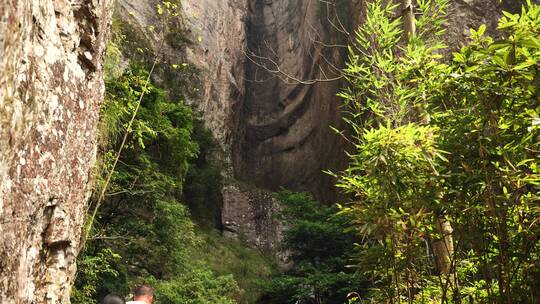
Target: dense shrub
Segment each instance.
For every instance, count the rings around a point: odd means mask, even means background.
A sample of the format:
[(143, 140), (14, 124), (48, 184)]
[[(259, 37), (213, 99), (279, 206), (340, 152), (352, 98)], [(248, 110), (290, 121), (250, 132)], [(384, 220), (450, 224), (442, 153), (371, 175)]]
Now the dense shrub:
[(466, 301), (485, 303), (531, 303), (539, 301), (537, 282), (539, 270), (540, 203), (540, 127), (539, 76), (540, 44), (540, 7), (529, 1), (520, 14), (515, 15), (505, 12), (499, 23), (497, 40), (487, 36), (485, 26), (471, 31), (470, 42), (449, 60), (441, 54), (447, 52), (443, 42), (445, 12), (448, 0), (418, 1), (419, 10), (418, 31), (409, 41), (402, 39), (402, 21), (393, 17), (396, 6), (391, 2), (376, 1), (369, 5), (366, 22), (357, 33), (357, 44), (350, 48), (350, 60), (344, 72), (351, 86), (341, 94), (349, 112), (346, 119), (352, 131), (351, 140), (355, 146), (348, 169), (338, 175), (340, 187), (355, 199), (341, 211), (353, 218), (353, 227), (366, 241), (358, 252), (357, 258), (359, 270), (372, 279), (373, 287), (370, 297), (374, 302), (391, 301), (458, 303)]
[[(156, 286), (159, 303), (232, 303), (239, 290), (232, 276), (220, 276), (213, 273), (205, 262), (193, 256), (202, 241), (196, 230), (186, 206), (181, 203), (184, 181), (190, 166), (199, 152), (199, 145), (193, 138), (196, 115), (181, 102), (169, 99), (166, 94), (152, 83), (146, 84), (148, 73), (141, 65), (133, 64), (118, 77), (106, 80), (107, 96), (102, 110), (101, 133), (101, 177), (111, 170), (111, 164), (141, 93), (145, 93), (120, 159), (116, 167), (104, 201), (101, 205), (85, 251), (79, 261), (80, 268), (73, 294), (73, 303), (95, 303), (95, 299), (109, 292), (127, 294), (131, 285), (145, 281)], [(98, 193), (104, 181), (98, 177)]]
[(309, 194), (283, 191), (278, 193), (277, 197), (283, 206), (281, 217), (288, 228), (285, 233), (284, 249), (290, 253), (291, 268), (283, 274), (275, 277), (265, 286), (266, 294), (264, 303), (297, 303), (297, 301), (317, 301), (314, 303), (343, 303), (348, 292), (362, 288), (363, 283), (355, 274), (354, 269), (348, 268), (349, 259), (353, 251), (355, 238), (353, 233), (346, 231), (348, 217), (335, 215), (337, 208), (326, 206), (316, 201)]

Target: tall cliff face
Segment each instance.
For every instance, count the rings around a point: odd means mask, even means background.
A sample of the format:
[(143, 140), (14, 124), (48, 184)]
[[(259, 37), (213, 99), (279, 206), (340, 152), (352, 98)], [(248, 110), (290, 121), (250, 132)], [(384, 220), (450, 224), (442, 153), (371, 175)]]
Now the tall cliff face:
[[(333, 182), (322, 170), (341, 170), (346, 164), (345, 143), (329, 127), (340, 127), (340, 101), (336, 95), (343, 83), (339, 81), (321, 81), (314, 83), (301, 83), (296, 80), (331, 79), (337, 75), (334, 67), (342, 68), (347, 55), (338, 45), (347, 44), (346, 35), (336, 28), (352, 33), (354, 29), (351, 25), (361, 24), (366, 1), (353, 1), (261, 0), (250, 0), (247, 24), (247, 49), (248, 57), (244, 82), (246, 94), (240, 110), (235, 140), (233, 148), (235, 176), (239, 179), (253, 183), (257, 186), (274, 190), (284, 187), (294, 190), (309, 191), (322, 201), (334, 201), (337, 197)], [(495, 29), (502, 9), (513, 11), (520, 8), (520, 1), (476, 0), (453, 1), (449, 13), (448, 45), (455, 49), (464, 43), (466, 34), (471, 27), (476, 28), (484, 22), (491, 31)]]
[[(345, 56), (342, 48), (325, 46), (331, 44), (343, 44), (345, 39), (336, 39), (339, 33), (332, 30), (331, 21), (340, 22), (332, 16), (336, 11), (327, 9), (324, 3), (317, 1), (300, 1), (280, 0), (270, 1), (250, 0), (247, 40), (248, 61), (246, 66), (245, 83), (246, 92), (242, 108), (239, 113), (240, 118), (233, 151), (236, 177), (251, 182), (260, 187), (276, 190), (282, 187), (300, 191), (310, 191), (323, 201), (330, 201), (336, 196), (331, 180), (322, 170), (342, 168), (345, 164), (344, 143), (329, 127), (340, 127), (339, 101), (335, 96), (342, 82), (332, 79), (338, 76), (338, 71), (332, 67), (341, 67)], [(316, 79), (322, 80), (314, 83), (308, 81)]]
[[(333, 201), (338, 197), (332, 181), (322, 170), (338, 170), (346, 166), (345, 143), (329, 127), (340, 127), (340, 101), (336, 94), (344, 83), (339, 81), (320, 81), (313, 83), (304, 83), (298, 80), (327, 80), (336, 77), (336, 67), (341, 68), (347, 55), (339, 45), (347, 43), (346, 35), (335, 28), (343, 28), (351, 33), (355, 26), (363, 22), (363, 11), (366, 1), (252, 0), (222, 0), (209, 2), (183, 1), (193, 41), (201, 41), (190, 48), (191, 60), (200, 70), (202, 77), (202, 101), (198, 104), (209, 127), (223, 144), (234, 178), (272, 191), (284, 187), (294, 190), (312, 192), (321, 201)], [(468, 30), (484, 23), (493, 31), (502, 9), (514, 11), (520, 8), (520, 1), (476, 0), (453, 1), (449, 13), (448, 44), (455, 48), (464, 43)]]
[[(340, 28), (352, 33), (355, 27), (363, 22), (366, 1), (359, 0), (343, 1), (273, 0), (215, 1), (213, 6), (187, 0), (185, 6), (199, 8), (194, 15), (187, 14), (187, 20), (194, 20), (193, 38), (202, 42), (193, 46), (194, 62), (203, 76), (203, 101), (200, 106), (206, 121), (217, 137), (223, 139), (225, 152), (231, 161), (232, 177), (260, 188), (274, 190), (283, 187), (299, 191), (310, 191), (321, 201), (333, 201), (338, 197), (331, 178), (324, 174), (323, 170), (339, 170), (346, 165), (345, 144), (329, 127), (340, 127), (340, 101), (336, 95), (343, 83), (339, 81), (321, 81), (306, 83), (297, 80), (331, 79), (336, 76), (335, 68), (342, 68), (347, 55), (339, 45), (347, 43), (346, 35)], [(493, 32), (502, 9), (514, 11), (520, 8), (520, 1), (508, 0), (463, 0), (453, 1), (449, 12), (448, 45), (456, 49), (465, 42), (468, 31), (484, 23)], [(234, 195), (224, 195), (224, 210), (237, 210), (223, 215), (225, 229), (241, 231), (246, 227), (257, 227), (257, 219), (268, 218), (272, 214), (258, 214), (251, 201), (240, 199)], [(266, 237), (267, 248), (276, 242), (275, 232), (272, 237)], [(264, 235), (250, 237), (260, 243)], [(271, 201), (265, 200), (260, 205), (273, 206)], [(250, 193), (249, 189), (242, 188), (241, 193)], [(234, 31), (227, 29), (233, 23)], [(222, 22), (219, 17), (228, 21)]]
[[(225, 162), (225, 174), (232, 177), (231, 153), (230, 153), (238, 123), (239, 115), (245, 92), (244, 80), (245, 68), (246, 20), (248, 13), (246, 0), (178, 0), (182, 23), (181, 28), (168, 28), (168, 32), (181, 31), (182, 41), (175, 41), (174, 38), (165, 40), (162, 48), (158, 51), (163, 58), (163, 63), (174, 64), (186, 64), (197, 69), (198, 86), (196, 96), (185, 94), (186, 101), (200, 112), (206, 126), (210, 129), (224, 152), (220, 160)], [(123, 24), (124, 30), (128, 30), (140, 44), (150, 44), (154, 52), (162, 42), (161, 37), (155, 35), (148, 29), (152, 26), (159, 27), (161, 21), (155, 10), (160, 0), (118, 0), (115, 12), (116, 19)], [(128, 59), (139, 59), (127, 54), (123, 54)], [(171, 90), (170, 85), (164, 84), (165, 89)], [(161, 79), (157, 76), (154, 80), (159, 83)], [(193, 81), (192, 86), (197, 86)]]
[(76, 267), (75, 262), (78, 252), (90, 181), (90, 171), (95, 158), (96, 130), (100, 102), (103, 94), (102, 61), (108, 35), (111, 1), (96, 0), (80, 1), (50, 0), (34, 1), (0, 0), (0, 293), (0, 303), (69, 303), (69, 293)]
[(199, 69), (200, 85), (200, 97), (192, 102), (202, 114), (206, 125), (213, 133), (225, 152), (224, 159), (228, 176), (231, 176), (231, 148), (233, 144), (239, 120), (243, 119), (239, 114), (242, 106), (246, 90), (244, 80), (245, 69), (246, 21), (248, 17), (248, 9), (246, 0), (204, 0), (194, 1), (183, 1), (182, 9), (184, 13), (189, 36), (194, 43), (188, 46), (186, 51), (189, 62)]
[[(257, 223), (246, 223), (246, 217), (254, 221), (271, 216), (269, 212), (257, 214), (261, 209), (253, 208), (253, 197), (262, 198), (254, 188), (277, 190), (281, 187), (314, 193), (320, 201), (335, 201), (338, 196), (331, 178), (321, 171), (330, 169), (338, 170), (346, 166), (345, 143), (331, 130), (331, 126), (340, 127), (340, 101), (335, 95), (344, 83), (338, 80), (304, 83), (298, 80), (333, 79), (346, 60), (346, 54), (340, 45), (347, 43), (347, 34), (340, 31), (342, 27), (350, 33), (363, 19), (364, 0), (181, 0), (181, 8), (187, 36), (193, 43), (181, 49), (167, 47), (169, 55), (182, 52), (189, 63), (197, 68), (200, 81), (199, 96), (189, 101), (201, 112), (206, 125), (211, 130), (223, 149), (224, 174), (229, 182), (225, 184), (223, 220), (226, 230), (243, 231), (239, 223), (255, 228)], [(487, 22), (489, 29), (494, 29), (501, 9), (514, 10), (520, 6), (515, 0), (461, 0), (452, 2), (448, 35), (449, 46), (457, 47), (464, 42), (468, 29)], [(122, 19), (132, 19), (131, 24), (142, 31), (151, 24), (155, 2), (139, 0), (119, 0), (124, 13)], [(274, 201), (266, 198), (261, 205), (274, 206)], [(232, 187), (243, 195), (230, 195)], [(275, 232), (271, 238), (267, 245), (275, 243)]]
[[(0, 270), (0, 303), (67, 303), (70, 286), (74, 272), (90, 179), (89, 171), (95, 156), (96, 127), (100, 100), (103, 93), (101, 62), (106, 43), (112, 0), (69, 1), (65, 0), (0, 0)], [(335, 96), (340, 86), (339, 82), (298, 83), (295, 79), (333, 78), (333, 66), (339, 67), (344, 61), (343, 53), (331, 45), (338, 42), (329, 30), (334, 22), (326, 12), (328, 4), (341, 6), (339, 13), (342, 18), (361, 23), (363, 0), (316, 1), (312, 0), (182, 0), (182, 7), (187, 29), (194, 43), (181, 51), (184, 55), (176, 57), (174, 45), (167, 45), (167, 54), (174, 58), (186, 58), (200, 70), (200, 95), (191, 101), (201, 112), (206, 123), (221, 144), (226, 162), (226, 176), (263, 188), (275, 190), (282, 186), (295, 190), (311, 191), (324, 201), (335, 197), (330, 179), (320, 172), (324, 169), (338, 169), (345, 164), (344, 145), (328, 126), (339, 126), (339, 101)], [(274, 248), (279, 232), (251, 232), (249, 227), (260, 227), (261, 217), (271, 219), (274, 203), (271, 198), (247, 187), (225, 196), (224, 204), (233, 209), (231, 221), (245, 226), (237, 229), (255, 239), (254, 246)], [(448, 39), (450, 45), (456, 46), (463, 42), (467, 30), (484, 22), (494, 29), (500, 9), (517, 10), (520, 0), (460, 0), (452, 2)], [(132, 16), (143, 30), (154, 22), (155, 1), (120, 0), (126, 10), (143, 11)], [(269, 208), (257, 208), (257, 200), (265, 200)], [(287, 78), (291, 83), (282, 82), (276, 75)], [(278, 74), (267, 71), (279, 68)], [(275, 239), (268, 240), (265, 233)]]

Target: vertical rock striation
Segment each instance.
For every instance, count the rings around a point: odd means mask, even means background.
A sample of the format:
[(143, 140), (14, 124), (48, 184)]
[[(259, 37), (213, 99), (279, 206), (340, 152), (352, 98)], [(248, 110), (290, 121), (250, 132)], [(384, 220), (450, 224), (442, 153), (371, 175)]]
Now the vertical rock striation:
[(110, 0), (82, 0), (78, 1), (56, 0), (0, 0), (0, 303), (69, 303), (69, 294), (76, 267), (75, 262), (78, 253), (89, 188), (91, 167), (95, 158), (97, 120), (104, 89), (102, 78), (102, 60), (106, 45), (110, 20)]
[(182, 7), (190, 40), (195, 42), (187, 47), (187, 59), (199, 70), (200, 86), (199, 99), (192, 102), (202, 114), (205, 124), (211, 131), (225, 152), (222, 158), (225, 163), (225, 173), (228, 177), (232, 177), (232, 149), (239, 122), (244, 119), (240, 114), (245, 95), (245, 65), (246, 61), (245, 52), (247, 29), (246, 20), (248, 16), (247, 0), (189, 0), (183, 2)]
[[(332, 44), (344, 44), (345, 38), (337, 39), (339, 33), (334, 31), (330, 20), (338, 23), (334, 16), (336, 10), (327, 8), (325, 2), (298, 0), (276, 0), (272, 1), (250, 0), (247, 43), (249, 58), (246, 68), (246, 95), (240, 114), (240, 120), (233, 152), (235, 173), (239, 179), (251, 182), (260, 187), (277, 190), (281, 187), (314, 193), (321, 201), (333, 201), (336, 197), (332, 179), (322, 171), (341, 168), (345, 165), (344, 143), (330, 128), (340, 126), (340, 102), (336, 96), (342, 82), (334, 80), (340, 73), (335, 67), (341, 67), (345, 57), (343, 48), (326, 46)], [(320, 80), (313, 83), (309, 80)]]

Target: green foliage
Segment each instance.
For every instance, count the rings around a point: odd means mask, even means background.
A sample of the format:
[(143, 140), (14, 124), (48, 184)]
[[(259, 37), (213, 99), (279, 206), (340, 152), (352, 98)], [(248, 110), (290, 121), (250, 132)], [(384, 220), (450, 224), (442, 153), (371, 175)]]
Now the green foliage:
[(394, 12), (398, 5), (390, 1), (385, 5), (379, 0), (369, 4), (365, 23), (356, 33), (356, 45), (349, 47), (349, 59), (344, 74), (351, 86), (339, 94), (344, 100), (347, 107), (347, 114), (346, 121), (353, 129), (356, 134), (363, 134), (362, 129), (378, 125), (386, 126), (389, 122), (392, 127), (424, 119), (426, 114), (423, 110), (427, 96), (426, 91), (442, 81), (442, 77), (447, 74), (447, 67), (439, 62), (441, 56), (438, 51), (444, 47), (440, 37), (445, 31), (441, 28), (444, 23), (432, 20), (441, 18), (440, 11), (448, 6), (447, 0), (427, 1), (420, 1), (422, 21), (417, 24), (418, 36), (414, 36), (406, 46), (400, 45), (402, 33), (401, 26), (401, 18), (394, 18)]
[(94, 298), (97, 291), (96, 289), (105, 276), (115, 280), (119, 275), (118, 271), (112, 266), (121, 259), (121, 256), (115, 253), (109, 248), (105, 248), (100, 250), (97, 254), (92, 256), (86, 255), (78, 261), (78, 275), (77, 279), (80, 287), (73, 290), (71, 296), (72, 303), (93, 304), (97, 303)]
[[(193, 99), (198, 98), (199, 88), (198, 70), (194, 66), (189, 64), (185, 51), (187, 46), (194, 44), (189, 39), (180, 11), (181, 0), (166, 1), (155, 1), (155, 22), (143, 28), (135, 14), (128, 11), (126, 13), (113, 16), (112, 33), (112, 40), (120, 52), (123, 59), (135, 62), (143, 62), (148, 69), (156, 60), (156, 65), (153, 72), (156, 85), (163, 89), (173, 99), (182, 99), (186, 97)], [(164, 51), (171, 48), (175, 52)], [(111, 56), (109, 49), (107, 58)]]
[(356, 32), (357, 44), (350, 48), (349, 62), (344, 72), (351, 86), (340, 94), (345, 100), (348, 111), (345, 119), (353, 131), (352, 141), (356, 151), (351, 154), (349, 168), (338, 176), (338, 186), (354, 198), (354, 202), (340, 212), (351, 216), (353, 227), (365, 242), (358, 246), (357, 255), (359, 270), (372, 281), (371, 298), (377, 301), (400, 298), (424, 282), (415, 278), (431, 277), (431, 263), (426, 255), (425, 241), (430, 238), (437, 239), (434, 217), (440, 210), (440, 198), (442, 186), (441, 165), (445, 159), (444, 154), (438, 146), (439, 130), (436, 126), (422, 125), (422, 121), (429, 120), (429, 115), (425, 110), (427, 91), (435, 89), (448, 68), (439, 62), (442, 56), (437, 53), (443, 46), (441, 39), (443, 22), (438, 21), (448, 1), (419, 1), (419, 7), (422, 11), (422, 16), (417, 25), (418, 35), (412, 37), (407, 45), (402, 45), (402, 20), (393, 18), (397, 5), (391, 2), (383, 5), (381, 0), (369, 4), (365, 24)]
[[(134, 14), (114, 18), (112, 36), (105, 62), (106, 99), (102, 107), (99, 128), (99, 156), (95, 174), (95, 197), (100, 193), (108, 173), (114, 172), (84, 252), (79, 257), (79, 270), (72, 294), (72, 303), (94, 303), (109, 292), (127, 295), (133, 285), (145, 282), (156, 287), (158, 303), (254, 303), (260, 292), (255, 283), (271, 274), (275, 268), (270, 259), (253, 250), (246, 248), (238, 242), (222, 239), (215, 229), (220, 227), (221, 169), (217, 164), (218, 146), (195, 113), (182, 100), (195, 97), (198, 93), (197, 71), (187, 63), (183, 51), (190, 42), (186, 38), (179, 11), (180, 0), (157, 1), (155, 9), (156, 24), (141, 29), (132, 19)], [(112, 167), (123, 137), (128, 132), (128, 137), (118, 164)], [(142, 93), (144, 94), (134, 122), (129, 131), (128, 126)], [(176, 52), (163, 55), (163, 44), (173, 47)], [(156, 64), (149, 84), (148, 70), (155, 60)]]
[[(73, 303), (88, 303), (88, 299), (102, 296), (110, 291), (126, 295), (131, 285), (144, 281), (151, 282), (162, 297), (157, 303), (209, 303), (215, 301), (222, 303), (232, 303), (232, 297), (238, 293), (236, 282), (229, 276), (216, 276), (204, 262), (195, 258), (193, 253), (202, 240), (197, 233), (186, 206), (180, 203), (184, 182), (190, 164), (199, 152), (199, 146), (193, 139), (196, 118), (192, 111), (181, 102), (172, 100), (160, 89), (151, 82), (147, 84), (148, 72), (140, 65), (133, 64), (117, 79), (108, 79), (106, 100), (102, 108), (101, 137), (102, 171), (111, 170), (111, 162), (140, 97), (144, 93), (138, 113), (129, 134), (125, 147), (112, 177), (105, 200), (100, 209), (86, 250), (80, 259), (81, 267), (73, 295)], [(116, 259), (106, 258), (102, 252), (110, 253)], [(186, 298), (193, 298), (193, 302), (185, 302)], [(97, 184), (102, 187), (103, 181), (99, 179)]]
[(114, 41), (110, 41), (107, 47), (107, 56), (105, 56), (104, 65), (104, 76), (107, 81), (119, 78), (122, 74), (122, 70), (120, 69), (122, 57), (122, 54), (118, 46)]
[[(537, 220), (540, 215), (540, 183), (538, 167), (540, 157), (539, 130), (537, 121), (540, 113), (540, 105), (538, 92), (540, 59), (540, 42), (537, 38), (540, 33), (540, 6), (529, 3), (528, 7), (523, 8), (521, 15), (505, 13), (499, 22), (500, 40), (495, 40), (485, 35), (485, 26), (471, 32), (472, 43), (454, 55), (451, 77), (444, 85), (442, 93), (434, 94), (430, 109), (434, 124), (440, 125), (443, 137), (440, 147), (452, 153), (446, 166), (447, 200), (453, 202), (447, 206), (451, 214), (455, 214), (456, 229), (477, 264), (489, 301), (511, 301), (515, 303), (526, 303), (540, 297), (534, 286), (540, 264), (538, 260), (540, 230)], [(497, 274), (496, 279), (487, 274), (489, 268)], [(465, 215), (462, 210), (469, 210)]]
[(178, 275), (173, 278), (165, 280), (161, 280), (155, 283), (157, 296), (157, 302), (165, 304), (175, 304), (179, 303), (192, 304), (211, 304), (218, 303), (229, 304), (236, 303), (233, 298), (238, 289), (237, 284), (231, 275), (223, 276), (216, 276), (212, 271), (208, 270), (206, 265), (201, 265)]
[(193, 254), (197, 254), (202, 260), (206, 261), (210, 268), (218, 275), (232, 275), (239, 286), (240, 290), (235, 297), (239, 303), (245, 304), (256, 303), (263, 291), (260, 285), (268, 281), (269, 277), (278, 271), (278, 267), (275, 263), (273, 257), (263, 255), (258, 251), (247, 247), (240, 241), (231, 239), (223, 238), (220, 232), (216, 230), (203, 232), (203, 242), (195, 249)]
[[(341, 212), (353, 216), (351, 223), (366, 242), (359, 247), (359, 268), (365, 276), (379, 282), (372, 287), (377, 288), (393, 283), (396, 291), (406, 289), (410, 276), (429, 276), (432, 270), (428, 259), (417, 263), (412, 261), (425, 254), (425, 237), (433, 234), (434, 229), (431, 210), (436, 210), (439, 204), (438, 199), (440, 189), (437, 159), (444, 159), (434, 145), (437, 139), (436, 130), (430, 127), (408, 124), (403, 126), (392, 128), (383, 126), (365, 130), (361, 142), (357, 147), (358, 152), (351, 156), (350, 167), (340, 177), (340, 187), (355, 197), (355, 202), (351, 207), (342, 208)], [(393, 297), (392, 291), (383, 291), (385, 297)]]
[(274, 277), (272, 281), (265, 286), (266, 292), (265, 303), (295, 303), (299, 301), (315, 300), (319, 303), (343, 303), (348, 292), (361, 287), (362, 283), (351, 269), (347, 268), (348, 258), (353, 251), (354, 236), (351, 232), (344, 233), (346, 226), (347, 218), (335, 215), (337, 209), (324, 206), (317, 202), (309, 194), (283, 191), (276, 195), (283, 205), (282, 220), (289, 227), (285, 234), (284, 246), (290, 253), (290, 261), (293, 267), (282, 275)]
[(201, 228), (210, 229), (219, 229), (221, 225), (221, 208), (222, 198), (221, 194), (222, 184), (222, 169), (218, 162), (217, 158), (220, 154), (219, 146), (214, 139), (210, 131), (204, 128), (202, 121), (196, 121), (193, 136), (193, 140), (197, 142), (200, 148), (197, 158), (193, 160), (187, 174), (184, 192), (184, 197), (194, 220)]
[[(418, 1), (420, 16), (417, 35), (404, 44), (401, 38), (401, 20), (393, 18), (394, 4), (377, 1), (369, 4), (366, 23), (357, 31), (357, 44), (351, 47), (349, 61), (344, 73), (351, 86), (339, 95), (344, 98), (348, 112), (346, 119), (352, 131), (350, 139), (354, 146), (348, 169), (338, 175), (338, 185), (354, 199), (341, 212), (352, 217), (352, 226), (364, 240), (357, 250), (358, 269), (371, 278), (373, 287), (370, 297), (375, 302), (406, 299), (411, 303), (430, 301), (456, 304), (466, 299), (483, 303), (533, 303), (540, 298), (536, 287), (540, 266), (539, 225), (540, 179), (539, 100), (540, 20), (540, 7), (530, 2), (516, 15), (505, 12), (499, 23), (500, 39), (496, 40), (485, 35), (486, 25), (471, 31), (471, 43), (453, 55), (453, 60), (447, 63), (441, 54), (446, 50), (441, 42), (447, 1)], [(450, 273), (440, 273), (434, 266), (437, 252), (431, 252), (437, 241), (443, 239), (440, 223), (442, 218), (454, 226), (452, 235), (455, 251), (450, 252)]]

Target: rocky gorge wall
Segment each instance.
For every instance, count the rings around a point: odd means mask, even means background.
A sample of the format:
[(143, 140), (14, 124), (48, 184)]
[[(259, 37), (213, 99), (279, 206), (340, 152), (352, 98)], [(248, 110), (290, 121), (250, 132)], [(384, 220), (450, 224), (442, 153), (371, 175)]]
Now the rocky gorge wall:
[(283, 187), (297, 191), (309, 191), (322, 201), (333, 201), (336, 197), (332, 179), (322, 171), (342, 169), (346, 163), (343, 140), (331, 130), (331, 126), (340, 128), (340, 100), (335, 96), (343, 82), (336, 80), (340, 72), (332, 67), (342, 67), (345, 56), (342, 48), (325, 46), (332, 44), (344, 44), (345, 39), (332, 29), (331, 21), (340, 22), (334, 17), (335, 9), (327, 10), (326, 5), (317, 1), (263, 1), (251, 0), (249, 4), (249, 18), (247, 22), (247, 62), (244, 80), (246, 92), (241, 110), (237, 113), (240, 117), (233, 148), (235, 176), (241, 180), (249, 181), (260, 187), (276, 191)]
[[(309, 191), (323, 202), (333, 202), (340, 198), (331, 180), (322, 170), (338, 170), (346, 166), (345, 143), (329, 127), (340, 127), (340, 100), (335, 96), (344, 83), (334, 79), (347, 57), (342, 47), (356, 26), (362, 23), (366, 0), (182, 0), (181, 5), (182, 17), (189, 43), (182, 49), (168, 48), (169, 57), (181, 52), (189, 64), (197, 69), (200, 84), (198, 95), (188, 100), (201, 114), (207, 127), (211, 130), (223, 150), (220, 160), (224, 165), (225, 183), (223, 193), (223, 222), (243, 223), (244, 227), (237, 227), (233, 230), (248, 236), (248, 243), (260, 248), (271, 248), (275, 239), (247, 232), (253, 227), (257, 227), (256, 221), (271, 223), (272, 212), (259, 212), (263, 209), (250, 207), (259, 200), (261, 205), (271, 206), (274, 202), (268, 196), (257, 193), (263, 190), (276, 191), (282, 187), (297, 191)], [(509, 0), (460, 0), (452, 2), (449, 14), (448, 44), (455, 48), (464, 43), (469, 28), (485, 23), (493, 30), (501, 10), (518, 10), (521, 1)], [(151, 15), (157, 0), (119, 0), (121, 10), (134, 12), (121, 15), (142, 31), (152, 23)], [(238, 190), (243, 195), (229, 195), (240, 184), (250, 184)]]
[[(345, 145), (329, 128), (340, 124), (340, 101), (335, 95), (343, 83), (332, 80), (345, 60), (345, 54), (338, 45), (347, 40), (334, 30), (337, 21), (328, 10), (333, 7), (347, 27), (362, 23), (364, 0), (181, 0), (183, 28), (191, 43), (181, 47), (170, 38), (165, 46), (164, 54), (170, 64), (184, 59), (198, 71), (198, 93), (189, 95), (188, 102), (198, 109), (223, 150), (220, 160), (224, 162), (223, 219), (225, 231), (264, 251), (277, 253), (283, 227), (275, 220), (276, 202), (267, 190), (275, 191), (281, 187), (314, 193), (321, 201), (332, 201), (338, 198), (330, 179), (321, 170), (342, 168), (346, 164)], [(96, 132), (100, 101), (103, 95), (102, 62), (107, 40), (112, 0), (0, 0), (0, 303), (69, 303), (69, 291), (73, 279), (91, 178), (90, 170), (95, 158)], [(518, 11), (521, 0), (457, 0), (452, 2), (447, 44), (457, 47), (464, 42), (468, 29), (485, 22), (491, 32), (502, 9)], [(147, 44), (156, 44), (157, 38), (147, 30), (159, 20), (154, 9), (159, 0), (117, 0), (119, 16), (133, 29), (147, 35)], [(303, 82), (315, 79), (324, 81)]]
[(223, 235), (230, 238), (239, 239), (252, 248), (257, 248), (266, 253), (278, 258), (279, 263), (287, 264), (286, 260), (288, 253), (282, 249), (283, 233), (285, 227), (279, 219), (278, 215), (281, 210), (281, 206), (271, 192), (255, 188), (250, 185), (239, 183), (225, 185), (223, 189), (223, 199), (225, 203), (222, 212)]
[(91, 177), (90, 171), (95, 159), (97, 125), (100, 102), (103, 96), (102, 61), (107, 42), (111, 13), (110, 0), (90, 0), (84, 1), (46, 0), (38, 1), (0, 0), (0, 303), (69, 303), (69, 295), (76, 268), (75, 263), (79, 248)]
[[(345, 83), (334, 79), (344, 63), (347, 54), (340, 45), (347, 44), (347, 38), (362, 21), (366, 0), (337, 0), (329, 1), (307, 0), (233, 0), (195, 1), (183, 0), (183, 9), (194, 44), (188, 48), (189, 59), (200, 71), (202, 88), (200, 101), (194, 103), (202, 113), (205, 121), (224, 148), (230, 177), (273, 191), (283, 187), (293, 190), (311, 192), (321, 201), (331, 202), (339, 198), (333, 186), (333, 181), (322, 170), (338, 170), (346, 166), (345, 143), (329, 127), (341, 127), (340, 101), (336, 94)], [(454, 48), (462, 45), (469, 29), (485, 22), (490, 30), (495, 29), (501, 10), (517, 11), (520, 7), (520, 0), (461, 0), (453, 1), (449, 13), (448, 44)]]
[[(232, 152), (235, 177), (274, 191), (282, 187), (297, 191), (309, 191), (322, 202), (334, 202), (338, 199), (333, 180), (322, 171), (327, 170), (339, 170), (345, 167), (347, 160), (345, 153), (346, 144), (330, 127), (342, 128), (340, 106), (342, 102), (336, 95), (344, 83), (338, 80), (332, 81), (343, 67), (347, 54), (340, 45), (346, 45), (353, 34), (356, 26), (362, 23), (366, 1), (347, 1), (273, 0), (249, 0), (246, 46), (248, 56), (244, 80), (245, 93), (241, 109), (235, 114), (239, 116)], [(463, 44), (468, 30), (485, 23), (491, 31), (495, 30), (501, 10), (517, 11), (520, 7), (520, 1), (476, 0), (451, 1), (447, 39), (450, 48), (456, 48)]]
[[(354, 30), (363, 20), (366, 1), (358, 0), (339, 1), (289, 0), (218, 0), (213, 3), (219, 11), (213, 11), (212, 6), (198, 1), (184, 1), (187, 8), (198, 7), (197, 14), (188, 9), (187, 20), (195, 20), (194, 37), (202, 37), (202, 42), (193, 46), (191, 61), (200, 69), (203, 80), (203, 101), (199, 106), (210, 128), (222, 142), (227, 159), (231, 161), (228, 176), (258, 188), (275, 191), (283, 187), (297, 191), (308, 191), (324, 202), (332, 202), (339, 198), (331, 179), (322, 170), (340, 170), (346, 166), (346, 143), (331, 130), (331, 126), (341, 128), (340, 101), (336, 94), (345, 83), (332, 78), (337, 77), (336, 69), (342, 68), (347, 54), (340, 45), (346, 44)], [(495, 29), (501, 10), (518, 11), (521, 1), (475, 0), (451, 1), (447, 38), (448, 44), (455, 49), (464, 43), (469, 30), (485, 23), (491, 32)], [(225, 185), (223, 207), (223, 223), (234, 223), (234, 230), (248, 238), (247, 243), (259, 248), (275, 247), (275, 234), (256, 233), (249, 227), (258, 227), (258, 222), (271, 223), (272, 212), (261, 212), (262, 208), (252, 208), (253, 199), (246, 200), (243, 196), (260, 198), (260, 206), (272, 206), (272, 202), (264, 196), (247, 194), (250, 190), (240, 190), (245, 195), (232, 195), (229, 186)], [(233, 25), (234, 31), (226, 28)]]

